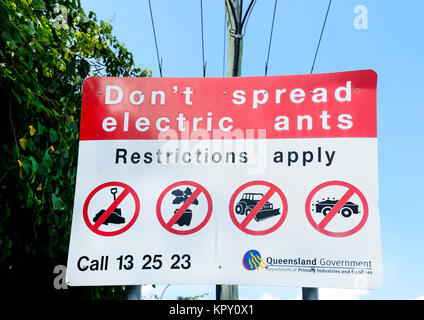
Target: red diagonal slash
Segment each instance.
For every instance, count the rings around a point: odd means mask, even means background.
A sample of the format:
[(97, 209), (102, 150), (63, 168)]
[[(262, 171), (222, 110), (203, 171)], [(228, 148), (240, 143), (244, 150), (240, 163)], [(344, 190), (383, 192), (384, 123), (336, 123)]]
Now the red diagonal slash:
[(258, 203), (256, 205), (243, 221), (241, 223), (241, 227), (245, 228), (251, 221), (256, 215), (263, 207), (266, 203), (273, 195), (276, 191), (277, 191), (275, 187), (271, 187)]
[(328, 224), (340, 210), (345, 204), (356, 192), (350, 188), (343, 196), (335, 205), (331, 210), (321, 221), (318, 226), (319, 229), (324, 230), (324, 229)]
[(176, 222), (183, 214), (193, 202), (199, 195), (202, 191), (200, 188), (197, 188), (178, 210), (171, 218), (166, 224), (168, 227), (172, 227)]
[(117, 199), (113, 201), (113, 202), (108, 208), (96, 222), (93, 226), (94, 229), (99, 229), (99, 228), (103, 223), (110, 215), (123, 200), (130, 192), (130, 189), (126, 188), (121, 193), (117, 198)]

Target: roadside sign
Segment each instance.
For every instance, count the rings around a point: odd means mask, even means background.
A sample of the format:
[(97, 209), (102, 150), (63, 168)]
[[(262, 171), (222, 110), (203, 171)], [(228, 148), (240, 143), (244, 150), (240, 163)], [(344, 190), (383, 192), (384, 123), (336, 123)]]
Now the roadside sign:
[(376, 93), (377, 75), (372, 69), (332, 73), (282, 76), (218, 78), (139, 78), (89, 77), (83, 85), (77, 179), (66, 277), (69, 285), (196, 284), (234, 284), (300, 286), (307, 287), (378, 288), (382, 282), (382, 266), (378, 196), (377, 128)]

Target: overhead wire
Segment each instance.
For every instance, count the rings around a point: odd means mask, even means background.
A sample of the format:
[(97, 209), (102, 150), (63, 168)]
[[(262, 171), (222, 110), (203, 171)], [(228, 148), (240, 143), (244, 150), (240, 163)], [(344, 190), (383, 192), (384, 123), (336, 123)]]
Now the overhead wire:
[[(251, 0), (246, 11), (245, 12), (243, 17), (242, 11), (241, 9), (239, 13), (240, 15), (241, 16), (237, 17), (236, 12), (236, 7), (235, 9), (231, 1), (232, 0), (227, 0), (226, 3), (226, 8), (227, 14), (229, 17), (229, 20), (231, 25), (230, 33), (233, 37), (237, 37), (241, 38), (244, 36), (248, 22), (250, 16), (256, 3), (256, 0)], [(242, 4), (242, 2), (240, 2), (240, 7)], [(233, 20), (235, 25), (232, 24)], [(231, 17), (233, 17), (233, 19), (230, 18)]]
[(270, 35), (268, 49), (267, 59), (265, 65), (265, 76), (267, 75), (269, 59), (271, 47), (272, 38), (274, 26), (275, 17), (277, 4), (277, 0), (275, 0), (274, 7), (272, 23)]
[(203, 2), (204, 1), (200, 0), (200, 7), (201, 25), (201, 32), (202, 50), (202, 54), (203, 72), (203, 77), (207, 76), (206, 75), (206, 64), (204, 54), (204, 41), (203, 24)]
[(160, 59), (160, 57), (158, 47), (156, 34), (154, 20), (152, 11), (151, 4), (150, 0), (148, 0), (148, 1), (150, 12), (152, 26), (154, 37), (156, 49), (157, 59), (160, 75), (161, 79), (162, 77), (162, 59)]
[(245, 17), (244, 17), (242, 22), (242, 26), (244, 29), (244, 31), (242, 31), (242, 35), (243, 37), (246, 31), (248, 22), (251, 14), (255, 6), (256, 2), (256, 0), (252, 0), (249, 5), (247, 9)]
[(326, 23), (330, 8), (332, 1), (333, 0), (329, 0), (329, 1), (325, 17), (322, 27), (321, 32), (317, 46), (315, 53), (314, 59), (312, 65), (310, 73), (312, 74), (313, 72), (314, 67), (316, 60), (320, 45), (322, 38)]
[[(230, 28), (229, 33), (237, 37), (243, 37), (246, 31), (246, 28), (252, 11), (256, 3), (256, 0), (252, 0), (249, 5), (241, 22), (236, 19), (228, 19), (230, 22)], [(154, 19), (150, 0), (148, 0), (150, 14), (155, 44), (157, 60), (160, 76), (163, 77), (162, 66), (163, 61), (160, 57), (156, 32)], [(329, 0), (327, 9), (321, 30), (313, 61), (310, 72), (312, 75), (319, 50), (326, 24), (332, 2), (332, 0)], [(203, 1), (200, 0), (201, 28), (202, 52), (203, 74), (204, 78), (206, 75), (206, 64), (204, 51), (204, 33), (203, 10)], [(268, 47), (267, 59), (265, 65), (265, 76), (267, 75), (272, 39), (277, 4), (277, 0), (274, 0), (274, 7), (272, 23)], [(223, 77), (225, 73), (225, 46), (227, 21), (225, 18), (224, 29), (224, 41), (223, 64)], [(231, 5), (225, 6), (228, 16), (232, 15), (235, 16), (235, 9), (229, 0), (225, 2)], [(235, 26), (232, 25), (232, 20), (234, 20)], [(231, 12), (227, 11), (230, 7)]]
[[(226, 7), (229, 20), (231, 25), (231, 29), (230, 32), (234, 31), (234, 34), (237, 34), (239, 27), (238, 19), (237, 18), (235, 9), (231, 1), (232, 0), (226, 0)], [(230, 8), (231, 12), (228, 12), (228, 8)], [(232, 25), (232, 21), (234, 21), (234, 26)], [(232, 16), (232, 20), (231, 18)]]
[(226, 54), (226, 42), (227, 24), (227, 20), (225, 14), (224, 16), (224, 35), (223, 40), (224, 38), (223, 49), (223, 58), (222, 73), (223, 78), (225, 75), (225, 70)]

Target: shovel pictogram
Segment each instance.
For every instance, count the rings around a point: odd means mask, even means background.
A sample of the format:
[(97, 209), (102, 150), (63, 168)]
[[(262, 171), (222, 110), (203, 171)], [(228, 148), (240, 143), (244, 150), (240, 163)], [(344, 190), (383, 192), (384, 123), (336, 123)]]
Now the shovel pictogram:
[[(102, 224), (106, 225), (111, 224), (120, 224), (125, 223), (125, 219), (122, 215), (121, 210), (120, 208), (115, 208), (112, 212), (105, 220)], [(93, 219), (94, 224), (103, 214), (104, 214), (106, 210), (102, 209), (97, 213)], [(110, 191), (113, 196), (114, 202), (116, 201), (116, 195), (118, 191), (118, 188), (114, 187), (113, 186)]]

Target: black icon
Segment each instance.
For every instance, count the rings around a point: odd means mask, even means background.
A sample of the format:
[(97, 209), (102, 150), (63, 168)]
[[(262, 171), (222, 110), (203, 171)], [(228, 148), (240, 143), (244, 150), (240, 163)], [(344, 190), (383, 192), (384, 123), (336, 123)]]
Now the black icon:
[[(253, 209), (256, 205), (264, 196), (262, 193), (243, 193), (242, 197), (235, 207), (235, 212), (238, 214), (247, 216)], [(273, 209), (273, 204), (267, 201), (262, 208), (257, 213), (254, 218), (258, 222), (267, 219), (280, 214), (279, 209)]]
[[(318, 201), (315, 205), (316, 211), (317, 213), (321, 213), (325, 216), (327, 215), (336, 204), (339, 200), (334, 200), (326, 199), (328, 200)], [(344, 206), (340, 209), (339, 214), (340, 212), (343, 217), (349, 217), (353, 214), (358, 214), (359, 212), (359, 206), (349, 201), (344, 204)]]
[[(125, 218), (121, 216), (121, 209), (116, 207), (113, 211), (102, 224), (107, 225), (110, 223), (113, 224), (120, 224), (125, 223)], [(95, 216), (92, 222), (96, 222), (103, 214), (106, 210), (101, 209)], [(119, 190), (116, 188), (111, 188), (111, 192), (115, 202), (116, 198), (116, 194)]]
[[(183, 191), (179, 189), (174, 190), (170, 193), (177, 197), (173, 200), (172, 204), (178, 204), (183, 203), (189, 198), (192, 193), (191, 189), (188, 187)], [(191, 210), (187, 208), (184, 212), (178, 219), (175, 223), (181, 226), (185, 225), (188, 226), (190, 225), (192, 217), (192, 210)], [(198, 201), (199, 200), (195, 199), (194, 200), (191, 204), (198, 205)], [(181, 208), (177, 208), (176, 210), (175, 208), (174, 215), (179, 209)]]

